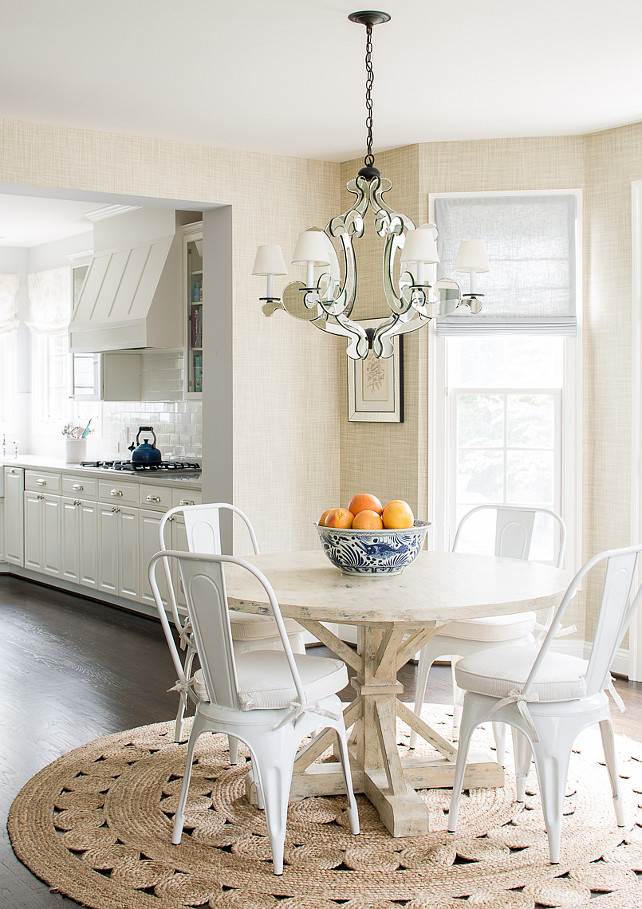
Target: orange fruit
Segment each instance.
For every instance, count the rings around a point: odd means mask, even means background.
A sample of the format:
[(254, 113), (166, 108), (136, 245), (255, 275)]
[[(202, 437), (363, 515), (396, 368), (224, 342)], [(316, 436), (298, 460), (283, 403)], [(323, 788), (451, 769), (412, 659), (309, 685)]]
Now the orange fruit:
[(332, 509), (326, 509), (328, 510), (324, 511), (320, 518), (318, 522), (319, 526), (325, 526), (325, 519)]
[(332, 528), (348, 529), (352, 527), (353, 519), (353, 515), (348, 509), (342, 508), (336, 508), (330, 510), (325, 519), (325, 526)]
[(366, 510), (372, 511), (377, 514), (381, 515), (383, 508), (380, 501), (376, 496), (369, 494), (356, 494), (351, 500), (348, 506), (349, 511), (355, 516), (360, 512)]
[(409, 505), (405, 502), (398, 500), (388, 503), (384, 509), (382, 517), (384, 529), (405, 529), (413, 526), (414, 522), (414, 515)]
[(383, 523), (380, 515), (372, 510), (365, 509), (355, 514), (351, 529), (366, 530), (379, 530), (383, 528)]

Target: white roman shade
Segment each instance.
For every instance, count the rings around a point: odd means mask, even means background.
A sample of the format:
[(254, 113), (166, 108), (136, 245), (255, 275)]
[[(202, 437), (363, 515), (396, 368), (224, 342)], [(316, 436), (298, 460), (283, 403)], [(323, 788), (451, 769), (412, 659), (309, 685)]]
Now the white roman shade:
[(19, 275), (15, 274), (0, 274), (0, 333), (7, 333), (16, 330), (18, 325), (19, 287)]
[(40, 333), (51, 334), (67, 330), (71, 316), (71, 269), (67, 266), (29, 274), (28, 279), (29, 313), (28, 325), (32, 330)]
[(547, 333), (571, 335), (577, 332), (576, 303), (576, 238), (577, 198), (575, 193), (462, 195), (433, 197), (435, 222), (439, 230), (438, 249), (440, 260), (438, 276), (454, 276), (465, 294), (469, 291), (466, 274), (455, 274), (454, 264), (460, 240), (482, 240), (488, 253), (490, 271), (477, 274), (476, 291), (483, 295), (482, 312), (472, 317), (466, 308), (437, 321), (437, 332), (443, 335), (520, 332)]

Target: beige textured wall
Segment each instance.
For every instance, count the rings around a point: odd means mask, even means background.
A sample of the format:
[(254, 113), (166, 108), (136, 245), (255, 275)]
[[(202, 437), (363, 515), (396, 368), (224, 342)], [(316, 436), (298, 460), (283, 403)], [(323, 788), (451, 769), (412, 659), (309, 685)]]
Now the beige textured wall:
[[(0, 183), (39, 187), (83, 192), (224, 203), (232, 205), (234, 308), (234, 501), (251, 514), (263, 549), (303, 548), (315, 542), (314, 519), (338, 496), (340, 453), (338, 441), (340, 347), (310, 327), (277, 313), (268, 321), (260, 311), (258, 297), (266, 291), (261, 280), (250, 275), (256, 244), (263, 242), (282, 243), (287, 258), (298, 232), (313, 223), (324, 224), (339, 206), (339, 165), (218, 149), (201, 145), (4, 120), (0, 121)], [(216, 470), (204, 451), (204, 473)], [(204, 426), (204, 435), (216, 429)]]

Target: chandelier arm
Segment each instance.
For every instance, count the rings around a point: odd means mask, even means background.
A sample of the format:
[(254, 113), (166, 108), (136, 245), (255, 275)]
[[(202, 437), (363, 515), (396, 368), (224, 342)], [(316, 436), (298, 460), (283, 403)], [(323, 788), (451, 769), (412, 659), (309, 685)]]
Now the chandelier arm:
[(393, 338), (399, 335), (411, 332), (423, 327), (430, 319), (430, 317), (417, 314), (406, 320), (399, 316), (394, 316), (382, 323), (376, 328), (372, 346), (373, 353), (375, 357), (388, 358), (394, 354)]
[(349, 319), (342, 315), (336, 316), (336, 321), (331, 319), (318, 319), (311, 322), (315, 326), (323, 331), (346, 338), (348, 342), (346, 350), (347, 355), (352, 359), (365, 359), (369, 351), (369, 341), (365, 330), (360, 324)]

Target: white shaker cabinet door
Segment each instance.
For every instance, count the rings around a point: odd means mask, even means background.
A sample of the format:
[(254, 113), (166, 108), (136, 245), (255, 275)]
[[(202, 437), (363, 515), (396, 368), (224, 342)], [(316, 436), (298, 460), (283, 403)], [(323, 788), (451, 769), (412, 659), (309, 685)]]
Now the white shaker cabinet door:
[(138, 509), (126, 507), (121, 507), (119, 516), (120, 520), (119, 549), (120, 576), (119, 595), (138, 600), (139, 596), (139, 519)]
[(32, 492), (25, 492), (24, 497), (24, 567), (38, 572), (42, 571), (43, 559), (43, 512), (41, 505), (43, 494)]
[(98, 538), (98, 507), (95, 502), (81, 501), (77, 507), (79, 519), (79, 551), (80, 555), (79, 572), (79, 581), (82, 585), (94, 588), (98, 587), (98, 565), (99, 561)]
[(24, 472), (23, 468), (4, 466), (4, 514), (5, 560), (10, 563), (22, 566), (24, 562), (24, 518), (23, 514)]
[(62, 547), (61, 560), (61, 577), (66, 581), (79, 584), (80, 578), (80, 546), (79, 513), (76, 500), (64, 497), (61, 501), (61, 543)]
[(119, 506), (105, 505), (100, 504), (98, 516), (100, 548), (98, 582), (99, 589), (105, 592), (117, 595), (119, 586), (118, 569), (119, 535)]
[(47, 574), (54, 576), (60, 576), (61, 566), (61, 496), (45, 495), (41, 501), (41, 505), (43, 513), (42, 524), (43, 539), (42, 544), (42, 552), (43, 556), (42, 571)]

